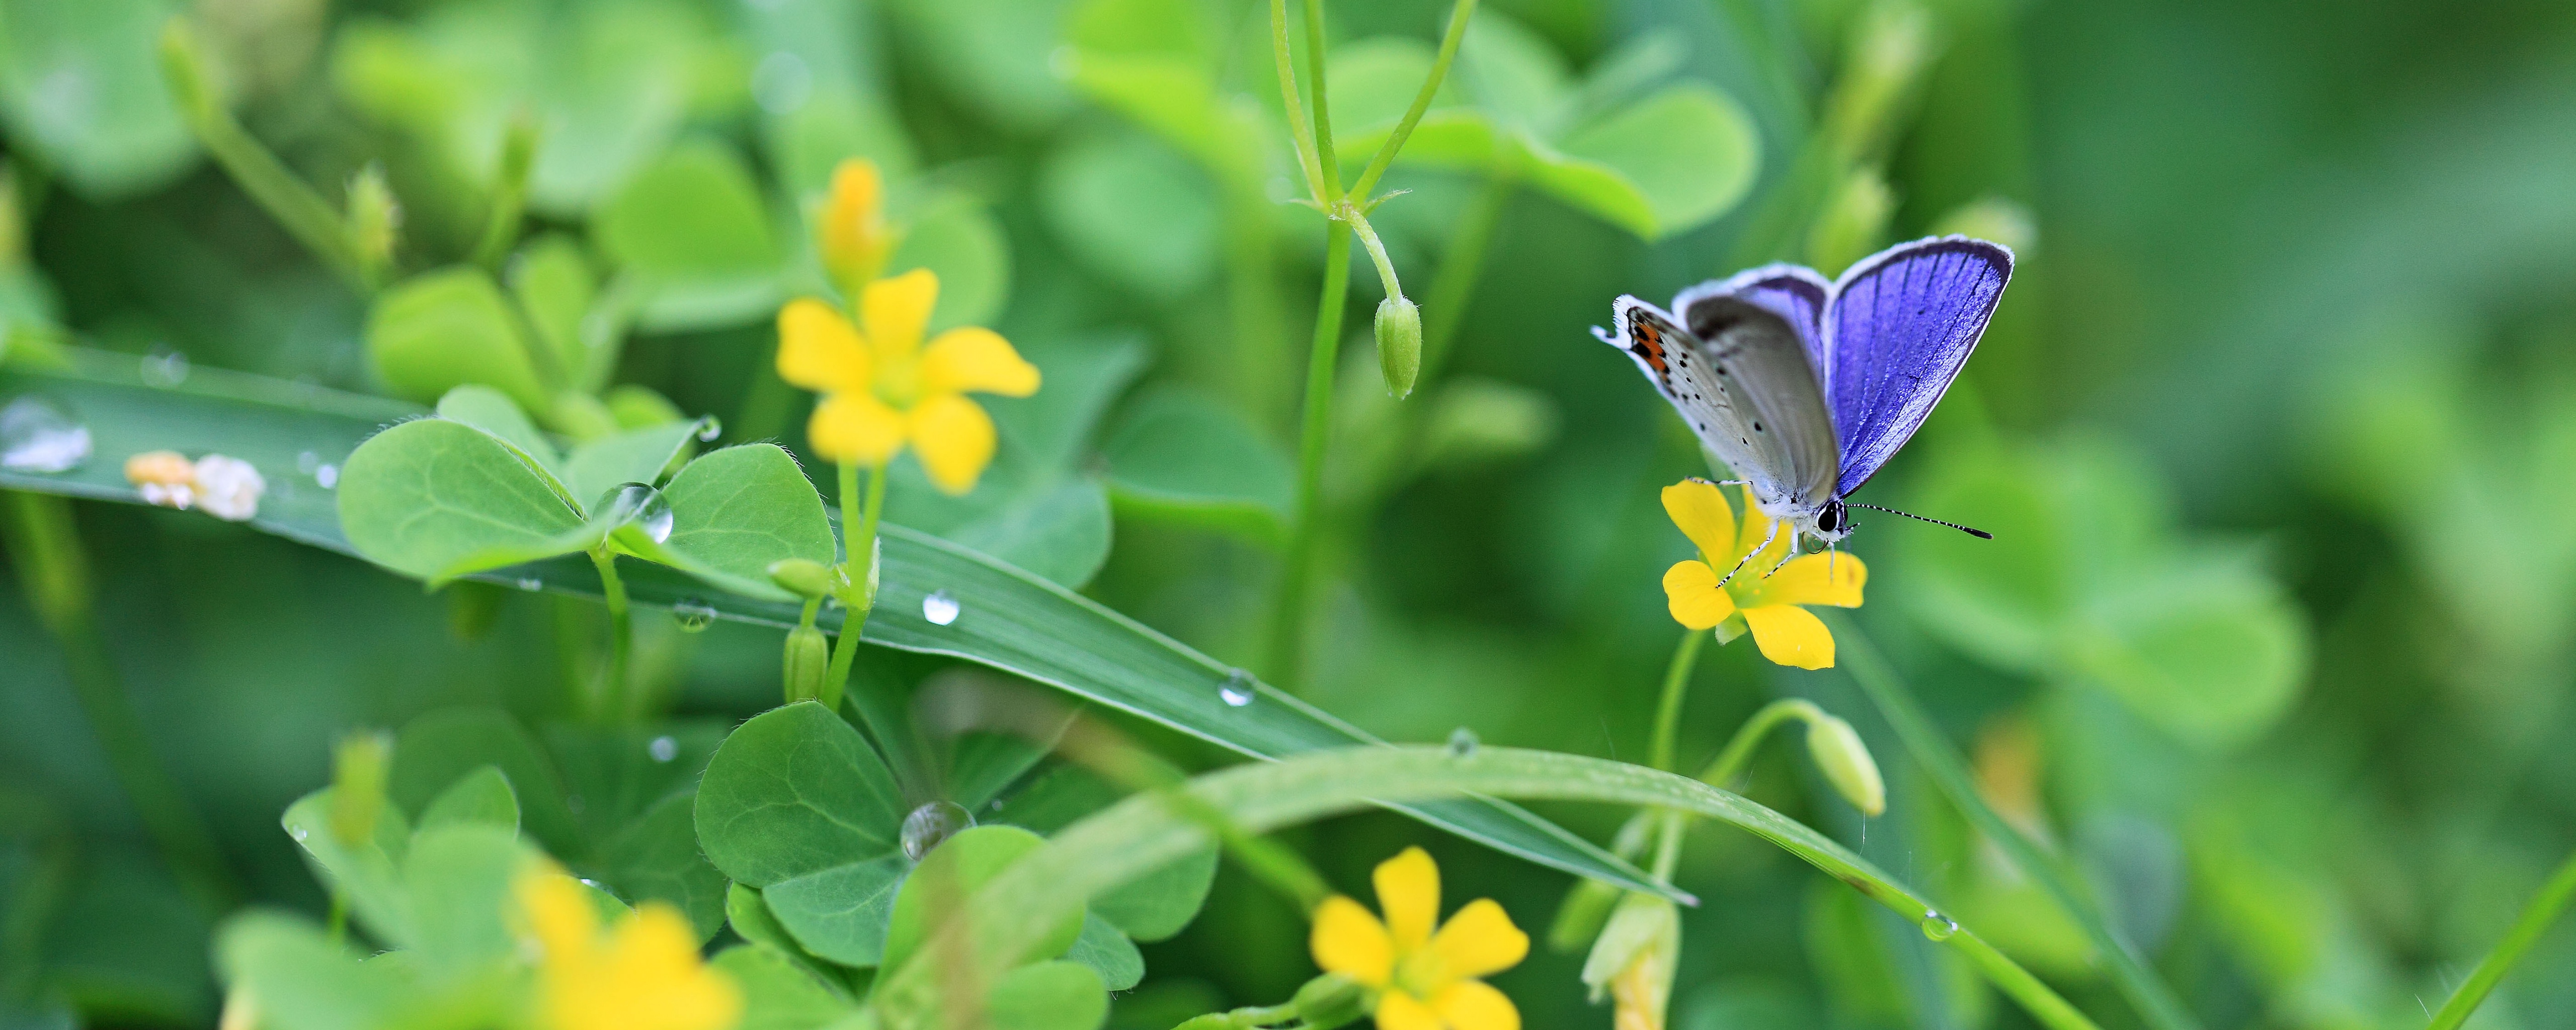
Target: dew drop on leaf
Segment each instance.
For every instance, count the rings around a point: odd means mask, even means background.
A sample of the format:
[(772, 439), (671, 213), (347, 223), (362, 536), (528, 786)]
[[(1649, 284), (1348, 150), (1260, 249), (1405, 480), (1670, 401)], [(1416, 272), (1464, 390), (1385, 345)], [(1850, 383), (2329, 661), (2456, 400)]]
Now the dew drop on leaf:
[(520, 577), (514, 581), (514, 586), (523, 591), (534, 592), (543, 588), (542, 580), (534, 577)]
[(901, 829), (901, 847), (907, 859), (916, 862), (948, 838), (974, 826), (975, 822), (970, 812), (954, 802), (942, 800), (921, 805), (906, 816)]
[(922, 612), (924, 619), (936, 625), (945, 626), (955, 623), (961, 612), (961, 605), (957, 598), (947, 590), (942, 589), (925, 596), (922, 602)]
[(315, 470), (314, 477), (317, 483), (325, 489), (335, 489), (340, 470), (337, 465), (325, 464)]
[(647, 744), (647, 754), (655, 763), (667, 763), (677, 759), (678, 747), (675, 737), (667, 735), (653, 737)]
[(1250, 705), (1256, 696), (1256, 681), (1249, 673), (1241, 669), (1233, 669), (1219, 689), (1220, 698), (1230, 707), (1244, 707)]
[(0, 468), (18, 472), (57, 473), (75, 469), (91, 455), (93, 439), (88, 428), (76, 421), (67, 410), (45, 397), (30, 395), (16, 398), (0, 409)]
[(1959, 926), (1954, 920), (1935, 910), (1927, 909), (1921, 921), (1921, 928), (1927, 938), (1936, 942), (1948, 940), (1958, 932)]
[(718, 613), (712, 604), (701, 598), (691, 597), (681, 599), (672, 606), (672, 614), (679, 628), (684, 632), (693, 633), (702, 632), (714, 622)]
[(1456, 758), (1472, 757), (1477, 751), (1480, 745), (1479, 736), (1471, 729), (1461, 726), (1454, 729), (1446, 744), (1449, 755)]
[(188, 379), (192, 365), (186, 354), (167, 345), (156, 345), (140, 364), (140, 375), (145, 384), (161, 388), (175, 388)]
[(603, 510), (608, 517), (621, 525), (634, 525), (656, 544), (667, 542), (673, 527), (673, 511), (668, 501), (658, 489), (642, 482), (628, 482), (612, 489)]
[(696, 434), (696, 439), (701, 442), (712, 442), (722, 434), (722, 424), (715, 416), (708, 416), (701, 419)]

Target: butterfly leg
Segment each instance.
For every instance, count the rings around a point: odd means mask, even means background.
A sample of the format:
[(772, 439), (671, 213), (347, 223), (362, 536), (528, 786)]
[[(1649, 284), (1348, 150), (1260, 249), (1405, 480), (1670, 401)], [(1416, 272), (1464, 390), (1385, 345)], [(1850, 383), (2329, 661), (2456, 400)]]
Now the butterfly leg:
[[(1790, 546), (1786, 555), (1769, 570), (1764, 573), (1762, 578), (1767, 579), (1782, 569), (1791, 561), (1800, 555), (1802, 539), (1797, 532), (1793, 530), (1791, 535)], [(1775, 521), (1774, 530), (1775, 534), (1779, 525)]]
[(1767, 549), (1774, 541), (1779, 531), (1779, 523), (1775, 522), (1761, 544), (1745, 553), (1718, 582), (1718, 586), (1722, 588), (1738, 573), (1753, 556)]

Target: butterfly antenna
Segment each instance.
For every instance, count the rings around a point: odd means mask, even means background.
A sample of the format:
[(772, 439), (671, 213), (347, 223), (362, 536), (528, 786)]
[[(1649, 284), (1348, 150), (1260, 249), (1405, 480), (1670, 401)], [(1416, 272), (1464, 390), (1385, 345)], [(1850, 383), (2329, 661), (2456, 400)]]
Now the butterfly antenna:
[(1855, 507), (1897, 515), (1958, 530), (1981, 539), (1993, 540), (1993, 535), (1988, 532), (1967, 526), (1896, 510), (1871, 505), (1846, 502), (1846, 507)]

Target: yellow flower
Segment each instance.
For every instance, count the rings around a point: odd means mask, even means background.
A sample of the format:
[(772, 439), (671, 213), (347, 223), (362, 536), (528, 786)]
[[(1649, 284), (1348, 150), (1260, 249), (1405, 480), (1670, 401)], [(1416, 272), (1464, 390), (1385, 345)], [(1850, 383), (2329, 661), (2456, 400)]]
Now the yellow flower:
[(1373, 880), (1385, 922), (1348, 897), (1330, 896), (1316, 910), (1310, 945), (1315, 962), (1325, 971), (1344, 974), (1377, 992), (1373, 1015), (1380, 1030), (1518, 1030), (1521, 1019), (1510, 999), (1478, 978), (1509, 968), (1527, 956), (1528, 940), (1496, 902), (1483, 898), (1467, 904), (1434, 931), (1441, 895), (1435, 862), (1420, 848), (1410, 848), (1375, 868)]
[(704, 966), (688, 921), (674, 906), (650, 900), (602, 934), (589, 890), (559, 870), (545, 865), (520, 875), (513, 887), (528, 930), (539, 950), (540, 1014), (537, 1025), (548, 1030), (729, 1030), (738, 1023), (744, 1005), (740, 990), (728, 975)]
[(879, 171), (872, 161), (854, 158), (842, 161), (834, 170), (829, 195), (818, 217), (816, 228), (818, 253), (836, 282), (852, 290), (875, 279), (884, 267), (896, 240), (882, 216), (883, 185)]
[(911, 443), (936, 486), (952, 495), (969, 492), (991, 459), (996, 441), (994, 424), (983, 409), (964, 395), (970, 391), (1020, 397), (1037, 391), (1041, 375), (1000, 336), (987, 328), (952, 328), (923, 345), (922, 337), (939, 290), (935, 273), (920, 269), (865, 285), (859, 297), (859, 326), (824, 301), (804, 297), (791, 302), (779, 313), (778, 372), (787, 382), (825, 394), (809, 425), (809, 439), (816, 452), (836, 462), (878, 466)]
[[(1760, 553), (1747, 556), (1771, 535), (1773, 522), (1747, 496), (1741, 528), (1723, 492), (1711, 481), (1693, 478), (1663, 489), (1661, 498), (1670, 518), (1701, 551), (1701, 558), (1674, 564), (1663, 577), (1670, 612), (1677, 621), (1691, 629), (1716, 629), (1723, 641), (1749, 630), (1763, 656), (1775, 663), (1809, 669), (1831, 668), (1835, 660), (1834, 642), (1825, 624), (1799, 605), (1860, 606), (1866, 574), (1865, 564), (1851, 555), (1807, 554), (1773, 570), (1787, 554), (1791, 542), (1785, 532)], [(1720, 586), (1730, 569), (1736, 574)]]

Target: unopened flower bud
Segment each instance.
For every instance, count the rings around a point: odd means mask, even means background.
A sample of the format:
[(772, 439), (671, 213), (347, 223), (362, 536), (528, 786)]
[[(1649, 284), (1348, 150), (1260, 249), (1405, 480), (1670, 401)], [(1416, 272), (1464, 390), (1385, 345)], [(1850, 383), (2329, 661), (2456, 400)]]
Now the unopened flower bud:
[(792, 629), (786, 637), (784, 653), (784, 695), (787, 702), (820, 699), (824, 694), (830, 661), (829, 644), (825, 634), (815, 626), (805, 625)]
[(1369, 1014), (1371, 1000), (1366, 987), (1345, 974), (1328, 973), (1307, 981), (1293, 997), (1292, 1003), (1303, 1026), (1323, 1030), (1350, 1024)]
[(1422, 328), (1420, 309), (1410, 299), (1399, 295), (1382, 300), (1375, 313), (1375, 331), (1382, 373), (1389, 393), (1399, 399), (1412, 393), (1421, 364)]
[(327, 821), (332, 835), (342, 846), (356, 847), (373, 839), (384, 808), (393, 746), (392, 737), (380, 732), (358, 732), (343, 739), (334, 750), (334, 780)]
[(389, 267), (400, 236), (402, 209), (391, 190), (381, 166), (369, 163), (351, 179), (346, 196), (349, 230), (360, 261), (373, 270)]
[(1618, 1030), (1662, 1030), (1678, 957), (1679, 939), (1678, 911), (1671, 901), (1651, 895), (1631, 892), (1623, 897), (1586, 961), (1581, 976), (1596, 1001), (1606, 992), (1615, 998), (1614, 1027)]
[(809, 599), (819, 598), (833, 594), (840, 578), (831, 568), (809, 559), (787, 558), (770, 564), (766, 570), (773, 583), (801, 597)]
[(1827, 780), (1853, 805), (1867, 816), (1881, 815), (1885, 809), (1885, 789), (1881, 775), (1864, 742), (1849, 723), (1837, 717), (1825, 716), (1809, 720), (1808, 744), (1812, 757)]
[(829, 194), (816, 225), (818, 251), (828, 271), (852, 296), (881, 273), (893, 249), (893, 235), (882, 216), (883, 186), (881, 175), (873, 162), (855, 158), (842, 161), (834, 170)]

